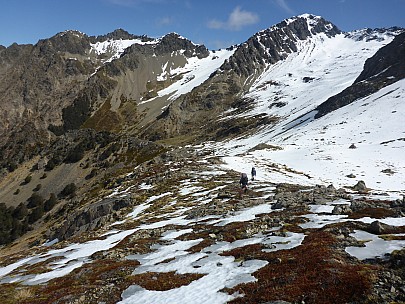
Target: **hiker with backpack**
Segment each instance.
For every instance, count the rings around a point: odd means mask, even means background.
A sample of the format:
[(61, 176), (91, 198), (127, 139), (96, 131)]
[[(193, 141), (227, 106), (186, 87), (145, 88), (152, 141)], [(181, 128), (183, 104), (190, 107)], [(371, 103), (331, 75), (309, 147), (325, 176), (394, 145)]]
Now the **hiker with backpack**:
[(241, 189), (245, 194), (247, 191), (248, 178), (246, 173), (242, 173), (241, 176), (240, 182), (241, 188)]
[(253, 182), (256, 176), (256, 171), (255, 167), (252, 167), (251, 173), (252, 177), (251, 179)]

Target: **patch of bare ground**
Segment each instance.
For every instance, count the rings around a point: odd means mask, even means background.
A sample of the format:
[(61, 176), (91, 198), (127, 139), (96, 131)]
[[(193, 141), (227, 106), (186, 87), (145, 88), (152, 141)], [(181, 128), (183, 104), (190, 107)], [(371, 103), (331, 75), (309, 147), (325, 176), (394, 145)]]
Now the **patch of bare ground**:
[(161, 273), (149, 272), (145, 272), (147, 273), (138, 274), (131, 276), (132, 283), (140, 286), (148, 290), (165, 291), (187, 285), (194, 281), (199, 279), (205, 275), (201, 274), (192, 274), (194, 273), (186, 274), (177, 274), (174, 272)]
[(52, 257), (41, 262), (33, 264), (29, 266), (24, 265), (14, 271), (15, 273), (22, 272), (25, 274), (23, 275), (28, 275), (33, 274), (33, 275), (37, 274), (46, 273), (46, 272), (51, 271), (50, 264), (58, 262), (58, 261), (63, 259), (63, 257)]
[(144, 254), (152, 252), (153, 250), (151, 249), (152, 245), (159, 243), (157, 239), (155, 237), (145, 236), (139, 236), (139, 234), (137, 235), (132, 235), (128, 236), (125, 238), (114, 247), (115, 250), (122, 251), (126, 253), (127, 254)]
[(267, 253), (262, 251), (262, 245), (256, 244), (234, 249), (222, 255), (233, 255), (236, 259), (245, 260), (254, 259), (267, 260), (269, 264), (252, 274), (257, 278), (256, 282), (241, 284), (233, 288), (224, 290), (230, 294), (238, 293), (245, 296), (234, 300), (230, 303), (263, 303), (267, 301), (283, 300), (295, 303), (365, 303), (375, 280), (374, 272), (379, 267), (361, 264), (356, 264), (343, 252), (336, 250), (338, 240), (330, 233), (322, 231), (315, 231), (307, 235), (302, 244), (293, 249)]
[(352, 213), (348, 216), (350, 219), (358, 219), (364, 217), (369, 217), (379, 219), (395, 216), (395, 211), (391, 209), (385, 208), (380, 208), (366, 207), (366, 208), (356, 211)]
[(18, 304), (27, 299), (32, 297), (33, 296), (31, 287), (23, 286), (19, 286), (21, 285), (13, 283), (11, 284), (1, 284), (0, 287), (0, 303), (5, 304)]

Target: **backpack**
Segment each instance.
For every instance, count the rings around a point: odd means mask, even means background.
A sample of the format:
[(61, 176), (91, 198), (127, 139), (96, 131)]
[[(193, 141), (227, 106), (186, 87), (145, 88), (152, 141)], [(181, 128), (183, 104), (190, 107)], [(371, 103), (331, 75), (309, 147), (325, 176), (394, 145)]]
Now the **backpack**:
[(248, 178), (246, 173), (242, 173), (241, 179), (241, 183), (244, 185), (247, 185), (248, 181)]

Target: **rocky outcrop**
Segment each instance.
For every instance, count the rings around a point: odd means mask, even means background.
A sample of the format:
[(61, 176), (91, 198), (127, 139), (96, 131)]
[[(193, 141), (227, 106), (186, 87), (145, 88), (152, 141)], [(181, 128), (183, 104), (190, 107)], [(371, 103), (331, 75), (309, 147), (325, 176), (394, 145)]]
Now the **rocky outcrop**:
[(230, 69), (234, 71), (239, 75), (243, 75), (246, 78), (257, 73), (255, 69), (262, 67), (266, 64), (273, 64), (284, 59), (291, 53), (297, 51), (296, 44), (298, 40), (304, 40), (313, 35), (320, 33), (324, 33), (328, 36), (333, 36), (340, 33), (340, 30), (334, 25), (320, 17), (312, 15), (302, 15), (284, 21), (270, 28), (260, 32), (250, 38), (237, 49), (235, 53), (223, 67), (225, 69)]
[(90, 48), (90, 42), (89, 38), (86, 34), (76, 31), (69, 30), (64, 32), (59, 33), (49, 39), (45, 39), (39, 40), (35, 47), (39, 49), (39, 55), (44, 57), (66, 52), (71, 54), (75, 54), (86, 55), (86, 54)]
[(156, 54), (159, 55), (176, 51), (184, 50), (184, 55), (187, 57), (191, 57), (196, 56), (201, 59), (207, 57), (209, 53), (208, 49), (203, 45), (199, 45), (193, 44), (190, 40), (186, 39), (175, 33), (171, 33), (164, 36), (156, 46), (154, 46)]
[(343, 198), (347, 199), (348, 197), (347, 193), (342, 189), (337, 189), (332, 185), (327, 186), (321, 185), (317, 185), (314, 189), (307, 190), (303, 187), (285, 184), (281, 184), (277, 186), (276, 191), (274, 198), (277, 201), (272, 205), (272, 209), (293, 208), (302, 207), (307, 208), (309, 204), (321, 204)]
[(130, 205), (130, 200), (126, 198), (116, 199), (118, 198), (107, 198), (95, 204), (89, 206), (82, 210), (77, 210), (70, 214), (58, 228), (54, 232), (48, 231), (49, 239), (53, 239), (64, 240), (74, 235), (77, 236), (84, 232), (93, 230), (102, 227), (107, 223), (110, 222), (114, 215), (113, 213)]

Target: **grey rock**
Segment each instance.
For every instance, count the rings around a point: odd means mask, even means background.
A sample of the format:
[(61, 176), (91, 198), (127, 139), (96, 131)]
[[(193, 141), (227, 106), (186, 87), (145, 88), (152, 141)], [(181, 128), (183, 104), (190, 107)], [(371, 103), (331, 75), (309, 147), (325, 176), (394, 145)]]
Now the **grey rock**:
[(332, 211), (332, 214), (336, 215), (343, 214), (347, 214), (352, 213), (352, 210), (351, 210), (349, 205), (336, 205)]
[(107, 223), (114, 212), (126, 207), (130, 205), (130, 198), (108, 198), (91, 205), (82, 210), (78, 210), (68, 216), (65, 220), (52, 234), (51, 239), (55, 239), (64, 240), (71, 236), (102, 227), (106, 223)]
[(358, 183), (352, 188), (356, 191), (362, 192), (367, 190), (367, 188), (365, 182), (361, 180), (362, 181), (358, 181)]
[(368, 230), (368, 232), (378, 235), (385, 234), (387, 233), (387, 230), (391, 230), (393, 227), (389, 225), (387, 225), (376, 220), (370, 224), (367, 230)]

